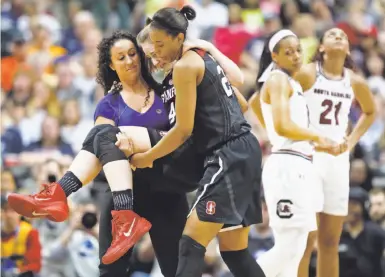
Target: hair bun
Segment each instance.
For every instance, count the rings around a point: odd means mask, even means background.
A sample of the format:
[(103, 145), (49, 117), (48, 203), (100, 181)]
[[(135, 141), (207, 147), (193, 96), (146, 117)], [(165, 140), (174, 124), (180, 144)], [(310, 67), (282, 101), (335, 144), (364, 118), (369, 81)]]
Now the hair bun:
[(150, 24), (153, 20), (149, 17), (147, 17), (145, 23), (146, 26)]
[(196, 17), (196, 12), (191, 6), (187, 5), (183, 7), (180, 11), (186, 18), (186, 19), (190, 21), (191, 20), (195, 19)]

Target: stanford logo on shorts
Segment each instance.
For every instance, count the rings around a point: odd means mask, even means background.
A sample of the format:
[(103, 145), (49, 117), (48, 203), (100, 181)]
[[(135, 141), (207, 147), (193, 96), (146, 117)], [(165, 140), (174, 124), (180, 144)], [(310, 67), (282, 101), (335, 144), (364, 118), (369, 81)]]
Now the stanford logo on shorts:
[(292, 209), (293, 202), (290, 200), (284, 199), (277, 201), (277, 208), (276, 212), (277, 216), (283, 219), (288, 219), (292, 217), (293, 216)]
[(209, 215), (214, 215), (216, 210), (215, 211), (216, 205), (217, 204), (213, 201), (208, 201), (206, 204), (206, 213)]

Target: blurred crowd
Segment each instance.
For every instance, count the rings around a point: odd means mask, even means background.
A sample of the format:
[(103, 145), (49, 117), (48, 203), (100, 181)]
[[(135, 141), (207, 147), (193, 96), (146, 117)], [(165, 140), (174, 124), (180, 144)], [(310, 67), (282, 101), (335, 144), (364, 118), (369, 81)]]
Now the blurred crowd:
[[(349, 210), (340, 244), (341, 277), (376, 277), (365, 275), (366, 269), (374, 266), (373, 261), (384, 260), (385, 232), (385, 0), (377, 0), (190, 0), (2, 0), (1, 5), (1, 202), (2, 276), (29, 276), (39, 272), (41, 277), (98, 276), (98, 190), (108, 184), (92, 184), (71, 196), (71, 218), (64, 223), (54, 223), (47, 220), (25, 221), (8, 207), (5, 196), (10, 192), (34, 193), (44, 184), (57, 180), (65, 172), (74, 156), (80, 149), (83, 140), (93, 125), (93, 110), (104, 92), (95, 82), (97, 66), (97, 45), (102, 37), (117, 29), (126, 29), (136, 34), (144, 25), (145, 18), (166, 5), (180, 7), (185, 4), (191, 4), (197, 11), (197, 17), (189, 26), (188, 37), (209, 40), (240, 66), (246, 78), (241, 91), (248, 99), (254, 91), (259, 61), (266, 36), (281, 28), (292, 28), (300, 38), (306, 61), (310, 60), (317, 49), (319, 40), (325, 30), (336, 25), (347, 33), (351, 44), (351, 55), (360, 73), (367, 78), (379, 111), (376, 121), (351, 154), (351, 186)], [(161, 276), (149, 238), (145, 236), (135, 249), (128, 276), (138, 277)], [(274, 237), (268, 225), (268, 215), (263, 204), (264, 223), (251, 227), (249, 249), (256, 258), (274, 245)], [(205, 276), (231, 276), (220, 257), (214, 240), (207, 250)], [(254, 115), (246, 113), (267, 157), (270, 150), (266, 135)], [(354, 105), (351, 111), (351, 128), (356, 124), (360, 114), (360, 106)], [(314, 276), (317, 248), (315, 244), (310, 276)], [(385, 267), (381, 276), (385, 277)]]

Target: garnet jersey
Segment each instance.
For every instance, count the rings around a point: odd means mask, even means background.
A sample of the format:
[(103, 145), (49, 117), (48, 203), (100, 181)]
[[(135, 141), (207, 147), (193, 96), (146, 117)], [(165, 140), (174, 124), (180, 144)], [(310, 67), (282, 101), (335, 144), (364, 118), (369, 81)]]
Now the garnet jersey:
[(348, 126), (350, 109), (354, 98), (354, 93), (351, 84), (349, 69), (344, 69), (344, 77), (340, 80), (333, 80), (329, 79), (323, 75), (322, 70), (317, 62), (316, 67), (317, 76), (313, 87), (304, 93), (305, 97), (310, 113), (310, 120), (311, 128), (327, 137), (336, 141), (337, 142), (342, 142), (344, 137), (345, 137)]

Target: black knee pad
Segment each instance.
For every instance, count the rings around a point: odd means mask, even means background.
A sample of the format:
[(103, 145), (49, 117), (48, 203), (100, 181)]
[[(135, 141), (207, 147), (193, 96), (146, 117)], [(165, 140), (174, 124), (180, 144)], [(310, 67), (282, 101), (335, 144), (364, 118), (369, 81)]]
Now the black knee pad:
[(206, 248), (190, 237), (185, 235), (182, 235), (179, 245), (179, 256), (204, 256), (205, 252), (206, 252)]
[(242, 261), (249, 258), (248, 248), (245, 249), (237, 251), (221, 251), (220, 253), (223, 260), (226, 264), (238, 264)]
[(226, 251), (220, 252), (222, 258), (225, 263), (234, 276), (235, 277), (265, 277), (265, 275), (261, 268), (256, 261), (249, 252), (247, 248), (242, 250), (236, 251)]
[(189, 277), (202, 276), (204, 265), (204, 257), (206, 250), (206, 248), (188, 236), (182, 235), (179, 245), (179, 259), (176, 277)]
[(110, 125), (97, 133), (94, 138), (93, 145), (96, 157), (98, 158), (103, 166), (110, 162), (121, 160), (127, 160), (125, 155), (115, 144), (117, 140), (116, 135), (120, 132), (119, 128), (111, 125)]
[(89, 152), (93, 154), (95, 154), (94, 145), (93, 145), (96, 134), (106, 127), (111, 126), (108, 124), (102, 124), (100, 125), (94, 126), (89, 132), (82, 145), (82, 150), (88, 151)]

